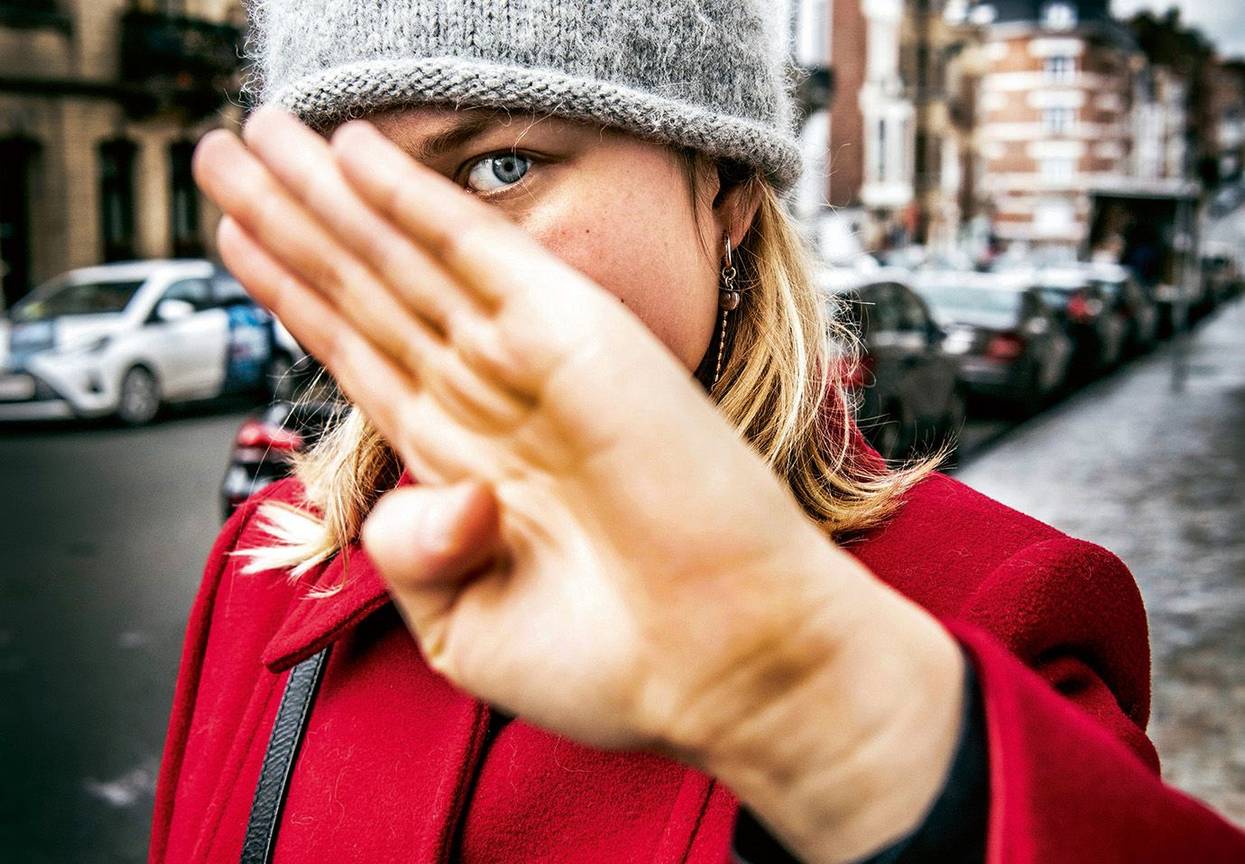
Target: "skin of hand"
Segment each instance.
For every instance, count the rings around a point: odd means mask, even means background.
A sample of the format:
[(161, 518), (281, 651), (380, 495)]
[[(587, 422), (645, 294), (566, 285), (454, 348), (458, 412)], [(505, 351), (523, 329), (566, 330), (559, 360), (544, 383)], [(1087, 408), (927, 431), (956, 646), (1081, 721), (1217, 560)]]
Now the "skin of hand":
[(724, 419), (687, 372), (694, 351), (677, 353), (613, 294), (534, 239), (511, 217), (410, 158), (365, 120), (346, 123), (327, 142), (278, 109), (263, 108), (250, 118), (242, 142), (224, 130), (205, 136), (194, 156), (195, 179), (224, 212), (218, 238), (222, 257), (236, 276), (320, 360), (387, 439), (420, 483), (384, 494), (363, 526), (362, 540), (431, 667), (468, 692), (546, 729), (603, 749), (653, 749), (719, 776), (795, 851), (809, 861), (845, 861), (865, 854), (916, 825), (942, 782), (958, 729), (963, 669), (959, 648), (933, 618), (882, 584), (807, 518), (788, 489)]

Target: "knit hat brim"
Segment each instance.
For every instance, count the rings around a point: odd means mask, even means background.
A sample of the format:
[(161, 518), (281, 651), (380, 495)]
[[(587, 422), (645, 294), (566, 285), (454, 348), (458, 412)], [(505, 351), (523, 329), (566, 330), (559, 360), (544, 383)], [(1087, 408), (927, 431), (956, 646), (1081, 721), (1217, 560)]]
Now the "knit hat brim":
[(727, 158), (759, 167), (779, 193), (789, 191), (801, 172), (801, 151), (796, 141), (754, 121), (716, 114), (697, 106), (608, 82), (573, 77), (554, 70), (497, 64), (459, 57), (442, 57), (363, 61), (335, 66), (298, 79), (271, 96), (271, 101), (289, 110), (313, 128), (324, 131), (340, 123), (381, 110), (421, 104), (509, 109), (590, 121), (595, 120), (648, 139), (694, 148), (715, 157)]

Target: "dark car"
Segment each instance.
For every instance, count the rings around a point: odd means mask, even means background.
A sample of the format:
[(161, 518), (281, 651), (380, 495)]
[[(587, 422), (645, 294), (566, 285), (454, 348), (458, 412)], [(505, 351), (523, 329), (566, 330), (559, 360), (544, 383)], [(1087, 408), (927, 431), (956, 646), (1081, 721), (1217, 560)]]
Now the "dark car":
[(867, 439), (886, 459), (902, 459), (934, 449), (957, 438), (965, 417), (965, 396), (958, 383), (958, 359), (943, 350), (944, 334), (921, 299), (906, 285), (906, 273), (883, 269), (873, 272), (825, 271), (820, 285), (835, 299), (834, 314), (854, 331), (861, 343), (862, 352), (857, 363), (840, 371), (860, 399), (858, 414), (860, 426)]
[(1118, 317), (1122, 321), (1123, 333), (1122, 351), (1126, 355), (1142, 353), (1151, 349), (1158, 340), (1159, 312), (1154, 298), (1141, 286), (1128, 269), (1120, 265), (1094, 262), (1086, 264), (1085, 269), (1091, 284), (1100, 290), (1105, 308), (1105, 314)]
[(1201, 270), (1204, 287), (1203, 293), (1212, 298), (1213, 304), (1218, 305), (1233, 299), (1240, 295), (1245, 284), (1245, 276), (1240, 269), (1240, 252), (1234, 245), (1221, 242), (1209, 241), (1203, 245), (1201, 260)]
[(968, 272), (929, 273), (916, 283), (916, 288), (946, 330), (945, 350), (960, 356), (959, 377), (972, 394), (1003, 401), (1026, 410), (1040, 406), (1064, 384), (1072, 351), (1071, 341), (1041, 292), (1022, 278), (1018, 280), (1004, 274)]
[(280, 400), (247, 418), (236, 433), (229, 465), (223, 480), (221, 490), (222, 515), (226, 519), (241, 502), (271, 483), (290, 474), (292, 455), (313, 445), (336, 420), (343, 410), (341, 401), (316, 399), (293, 402)]
[(1055, 312), (1074, 344), (1071, 372), (1074, 378), (1091, 378), (1118, 365), (1124, 356), (1127, 322), (1119, 307), (1109, 302), (1102, 286), (1091, 279), (1089, 272), (1083, 265), (1041, 269), (1034, 276), (1032, 282)]

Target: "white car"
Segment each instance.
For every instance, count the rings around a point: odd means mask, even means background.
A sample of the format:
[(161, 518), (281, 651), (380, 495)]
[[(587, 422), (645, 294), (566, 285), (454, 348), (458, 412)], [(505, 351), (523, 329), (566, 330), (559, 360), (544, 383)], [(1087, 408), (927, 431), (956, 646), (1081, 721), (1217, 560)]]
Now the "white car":
[(152, 421), (163, 403), (214, 397), (229, 392), (268, 390), (269, 395), (287, 399), (293, 365), (304, 357), (302, 349), (272, 315), (255, 303), (233, 277), (214, 263), (200, 258), (116, 263), (73, 270), (42, 285), (16, 303), (6, 316), (7, 337), (0, 353), (0, 420), (114, 416), (131, 425)]

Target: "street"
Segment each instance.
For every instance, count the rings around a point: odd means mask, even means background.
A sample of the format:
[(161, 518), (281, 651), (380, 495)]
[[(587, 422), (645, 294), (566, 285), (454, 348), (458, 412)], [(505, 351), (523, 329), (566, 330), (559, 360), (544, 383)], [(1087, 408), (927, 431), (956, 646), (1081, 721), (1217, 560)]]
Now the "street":
[(245, 413), (236, 406), (227, 409), (183, 411), (152, 427), (136, 430), (84, 425), (59, 430), (51, 425), (0, 430), (4, 514), (0, 522), (0, 550), (8, 563), (0, 578), (0, 774), (0, 859), (27, 863), (144, 861), (154, 785), (187, 614), (208, 551), (220, 525), (217, 494), (232, 436)]
[[(0, 544), (11, 565), (0, 577), (0, 771), (6, 781), (0, 794), (0, 849), (7, 861), (143, 861), (155, 778), (186, 617), (208, 549), (219, 527), (217, 490), (243, 406), (181, 411), (148, 429), (131, 430), (95, 425), (16, 427), (0, 430), (4, 514)], [(1015, 427), (992, 420), (972, 423), (958, 475), (964, 482), (1077, 536), (1099, 542), (1122, 557), (1142, 584), (1152, 624), (1155, 694), (1151, 733), (1158, 743), (1168, 780), (1202, 798), (1238, 822), (1245, 823), (1245, 536), (1245, 302), (1239, 301), (1196, 330), (1186, 347), (1170, 344)]]

